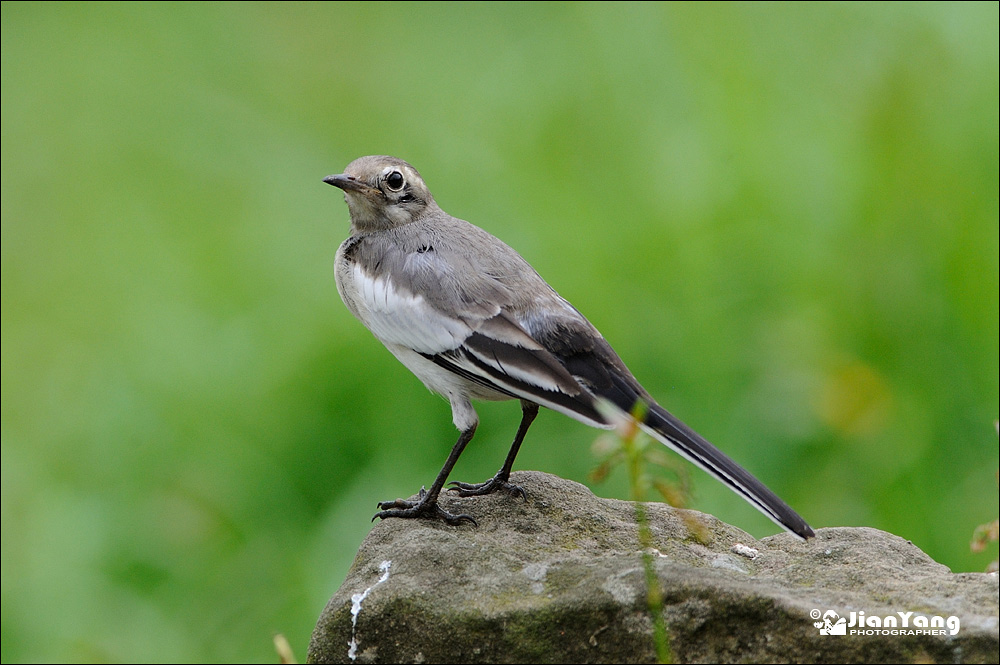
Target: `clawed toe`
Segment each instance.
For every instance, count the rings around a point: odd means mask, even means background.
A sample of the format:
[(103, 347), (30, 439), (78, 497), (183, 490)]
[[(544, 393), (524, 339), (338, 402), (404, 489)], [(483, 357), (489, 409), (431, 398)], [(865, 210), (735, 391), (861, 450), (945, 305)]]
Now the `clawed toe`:
[(501, 490), (514, 495), (519, 495), (522, 499), (527, 500), (526, 494), (524, 490), (521, 486), (507, 482), (508, 480), (495, 477), (482, 483), (466, 483), (457, 481), (453, 481), (449, 483), (448, 491), (453, 492), (462, 497), (477, 496), (482, 496)]
[(466, 521), (478, 527), (477, 521), (471, 515), (450, 513), (439, 506), (436, 501), (428, 501), (426, 492), (422, 487), (418, 500), (411, 500), (397, 499), (393, 501), (379, 502), (378, 506), (380, 511), (373, 516), (372, 521), (376, 519), (384, 519), (392, 517), (403, 518), (420, 518), (439, 519), (451, 525), (458, 525)]

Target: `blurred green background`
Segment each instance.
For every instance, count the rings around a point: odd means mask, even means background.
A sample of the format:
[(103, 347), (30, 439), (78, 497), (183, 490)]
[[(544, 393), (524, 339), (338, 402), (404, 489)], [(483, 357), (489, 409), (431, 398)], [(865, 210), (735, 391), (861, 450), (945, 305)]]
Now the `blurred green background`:
[[(405, 496), (432, 480), (456, 437), (447, 404), (427, 392), (347, 311), (336, 295), (331, 263), (349, 225), (342, 194), (320, 181), (362, 154), (393, 154), (418, 167), (443, 208), (507, 240), (599, 327), (654, 396), (765, 481), (816, 526), (867, 525), (900, 534), (955, 571), (983, 570), (997, 552), (969, 553), (973, 528), (997, 517), (998, 313), (998, 4), (394, 4), (2, 4), (2, 661), (274, 661), (272, 633), (284, 632), (301, 658), (318, 614), (347, 571), (379, 500)], [(537, 421), (516, 464), (587, 482), (596, 431), (547, 411)], [(482, 406), (480, 430), (453, 477), (481, 481), (499, 468), (520, 414), (511, 402)], [(696, 471), (694, 506), (763, 537), (778, 529), (719, 483)], [(627, 497), (622, 473), (594, 488), (602, 496)]]

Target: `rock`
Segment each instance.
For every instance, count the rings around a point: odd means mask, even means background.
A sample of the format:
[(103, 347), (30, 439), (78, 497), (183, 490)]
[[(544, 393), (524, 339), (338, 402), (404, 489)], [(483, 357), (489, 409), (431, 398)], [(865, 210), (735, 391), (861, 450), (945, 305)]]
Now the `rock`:
[[(634, 503), (597, 498), (583, 485), (538, 472), (517, 472), (512, 479), (526, 490), (528, 501), (504, 493), (474, 498), (442, 498), (445, 509), (472, 514), (480, 524), (455, 527), (431, 520), (387, 520), (377, 524), (365, 540), (343, 585), (325, 608), (314, 631), (308, 653), (309, 662), (411, 663), (548, 662), (656, 662), (657, 656)], [(759, 540), (708, 515), (657, 504), (645, 504), (652, 535), (651, 564), (662, 591), (662, 611), (674, 662), (998, 662), (998, 580), (996, 574), (953, 574), (903, 538), (870, 528), (827, 528), (805, 543), (786, 533)], [(819, 625), (836, 631), (839, 617), (851, 622), (852, 615), (871, 622), (894, 616), (896, 634), (883, 635), (870, 622), (862, 635), (821, 634)], [(943, 623), (941, 627), (919, 628), (926, 619)]]

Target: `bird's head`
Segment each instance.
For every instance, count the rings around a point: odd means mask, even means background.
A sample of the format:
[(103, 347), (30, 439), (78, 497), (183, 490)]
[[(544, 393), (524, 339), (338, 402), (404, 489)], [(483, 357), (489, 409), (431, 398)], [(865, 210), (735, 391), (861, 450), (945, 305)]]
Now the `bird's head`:
[(388, 156), (365, 156), (357, 159), (350, 163), (342, 174), (327, 176), (323, 181), (344, 191), (350, 214), (353, 232), (368, 232), (393, 228), (416, 221), (427, 210), (436, 206), (433, 198), (417, 170), (403, 160)]

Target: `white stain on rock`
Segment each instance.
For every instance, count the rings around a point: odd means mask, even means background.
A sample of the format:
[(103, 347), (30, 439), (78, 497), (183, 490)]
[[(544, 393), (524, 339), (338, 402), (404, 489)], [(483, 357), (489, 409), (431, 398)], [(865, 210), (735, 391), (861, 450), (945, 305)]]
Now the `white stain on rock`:
[(352, 619), (352, 636), (349, 645), (348, 656), (353, 662), (357, 656), (356, 626), (358, 614), (360, 613), (362, 602), (374, 588), (386, 581), (389, 577), (389, 570), (391, 566), (391, 561), (386, 560), (381, 562), (379, 569), (383, 573), (377, 582), (368, 588), (362, 593), (352, 595), (352, 607), (351, 611)]

